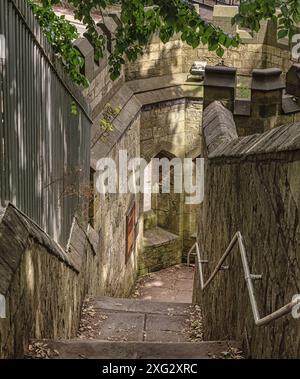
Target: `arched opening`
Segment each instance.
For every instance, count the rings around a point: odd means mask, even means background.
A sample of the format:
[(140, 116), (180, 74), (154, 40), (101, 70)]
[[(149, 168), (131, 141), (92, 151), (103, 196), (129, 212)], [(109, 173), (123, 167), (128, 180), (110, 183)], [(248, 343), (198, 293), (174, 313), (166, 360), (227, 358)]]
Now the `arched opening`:
[[(179, 236), (180, 232), (182, 206), (181, 205), (181, 199), (182, 193), (174, 193), (175, 156), (167, 151), (162, 150), (151, 159), (148, 164), (144, 173), (144, 188), (143, 201), (144, 223), (144, 243), (143, 256), (141, 260), (141, 269), (142, 273), (156, 271), (174, 265), (181, 263), (182, 250)], [(165, 185), (170, 188), (167, 192)], [(181, 160), (177, 158), (177, 161), (181, 162)]]

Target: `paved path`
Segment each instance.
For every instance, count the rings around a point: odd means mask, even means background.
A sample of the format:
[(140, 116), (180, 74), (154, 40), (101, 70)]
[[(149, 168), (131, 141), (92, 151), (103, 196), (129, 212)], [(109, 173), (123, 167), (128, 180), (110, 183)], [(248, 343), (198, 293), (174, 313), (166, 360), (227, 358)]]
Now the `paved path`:
[(134, 299), (121, 299), (106, 297), (92, 297), (86, 298), (82, 311), (82, 316), (77, 338), (72, 340), (64, 341), (36, 341), (30, 346), (27, 356), (31, 358), (84, 358), (113, 359), (117, 358), (152, 359), (216, 358), (227, 358), (241, 359), (239, 344), (234, 341), (203, 341), (202, 318), (200, 307), (191, 304), (194, 269), (183, 265), (179, 265), (142, 277), (139, 282)]
[(146, 275), (139, 279), (135, 290), (132, 296), (137, 299), (154, 301), (159, 302), (167, 302), (188, 303), (192, 303), (193, 280), (194, 276), (194, 268), (182, 264), (166, 269)]
[(84, 339), (99, 339), (107, 341), (146, 341), (150, 342), (154, 341), (167, 342), (188, 342), (190, 337), (189, 329), (191, 312), (194, 312), (194, 307), (190, 304), (162, 302), (152, 302), (135, 299), (123, 299), (104, 297), (91, 298), (85, 304), (82, 318), (79, 338)]

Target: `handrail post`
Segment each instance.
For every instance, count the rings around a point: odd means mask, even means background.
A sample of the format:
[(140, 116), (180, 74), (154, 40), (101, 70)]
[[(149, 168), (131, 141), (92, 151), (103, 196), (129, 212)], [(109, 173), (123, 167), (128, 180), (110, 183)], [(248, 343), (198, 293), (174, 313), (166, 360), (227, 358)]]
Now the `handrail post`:
[(220, 270), (224, 262), (231, 252), (232, 252), (235, 245), (237, 242), (239, 249), (246, 283), (254, 320), (256, 326), (262, 326), (268, 324), (273, 321), (291, 312), (294, 307), (300, 304), (300, 298), (293, 300), (289, 303), (279, 309), (268, 315), (262, 318), (260, 316), (254, 290), (253, 281), (255, 279), (261, 279), (262, 275), (257, 275), (251, 274), (249, 267), (245, 246), (244, 246), (242, 234), (238, 231), (234, 236), (209, 278), (205, 283), (204, 278), (202, 264), (205, 261), (202, 261), (199, 246), (197, 242), (193, 245), (188, 253), (188, 259), (187, 257), (188, 266), (190, 263), (190, 255), (195, 248), (198, 264), (200, 284), (201, 291), (204, 291), (208, 285), (212, 282)]
[(240, 232), (238, 232), (238, 240), (241, 257), (244, 270), (245, 278), (248, 289), (249, 296), (255, 323), (257, 323), (260, 318), (260, 317), (256, 300), (254, 294), (254, 289), (250, 271), (247, 259), (245, 248), (243, 242), (242, 236)]

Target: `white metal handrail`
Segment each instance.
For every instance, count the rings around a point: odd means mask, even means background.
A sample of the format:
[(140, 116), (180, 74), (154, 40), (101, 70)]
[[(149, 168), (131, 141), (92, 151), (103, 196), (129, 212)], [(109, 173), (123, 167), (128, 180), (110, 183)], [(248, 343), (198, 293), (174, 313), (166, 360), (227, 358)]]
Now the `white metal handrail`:
[(229, 268), (222, 265), (231, 252), (236, 244), (238, 244), (242, 262), (244, 273), (253, 314), (255, 323), (258, 326), (262, 326), (267, 324), (291, 312), (294, 307), (300, 304), (300, 298), (296, 298), (289, 303), (272, 313), (262, 318), (260, 316), (254, 292), (253, 280), (261, 279), (262, 275), (255, 275), (250, 273), (248, 261), (242, 235), (239, 230), (234, 236), (230, 243), (225, 252), (219, 261), (216, 267), (206, 282), (204, 282), (203, 268), (203, 264), (209, 262), (202, 260), (201, 256), (199, 246), (197, 242), (193, 245), (188, 254), (187, 260), (187, 264), (190, 265), (190, 255), (195, 249), (198, 263), (201, 291), (205, 290), (207, 286), (211, 283), (218, 273), (222, 268), (226, 269)]

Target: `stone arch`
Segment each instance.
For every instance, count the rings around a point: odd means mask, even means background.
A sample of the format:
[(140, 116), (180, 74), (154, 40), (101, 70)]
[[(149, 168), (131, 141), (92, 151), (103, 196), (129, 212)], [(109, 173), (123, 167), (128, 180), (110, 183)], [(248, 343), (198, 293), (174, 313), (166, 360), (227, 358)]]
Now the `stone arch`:
[[(151, 160), (154, 158), (160, 158), (158, 159), (166, 158), (171, 161), (172, 159), (177, 158), (176, 155), (171, 152), (167, 151), (168, 150), (161, 149), (161, 144), (157, 144), (149, 155), (148, 159), (146, 159), (148, 165), (145, 172), (147, 172), (147, 178), (149, 175), (148, 168), (150, 165)], [(146, 194), (143, 194), (143, 210), (147, 212), (151, 210), (152, 199), (153, 195), (148, 193), (144, 193)], [(173, 186), (173, 180), (171, 176), (171, 181)], [(145, 185), (147, 185), (146, 183), (145, 181)]]
[(163, 153), (166, 157), (170, 159), (175, 158), (177, 157), (174, 144), (170, 142), (166, 141), (162, 141), (151, 146), (147, 151), (142, 151), (146, 149), (141, 149), (141, 157), (145, 159), (148, 163), (150, 162), (152, 158), (156, 157), (159, 153)]

